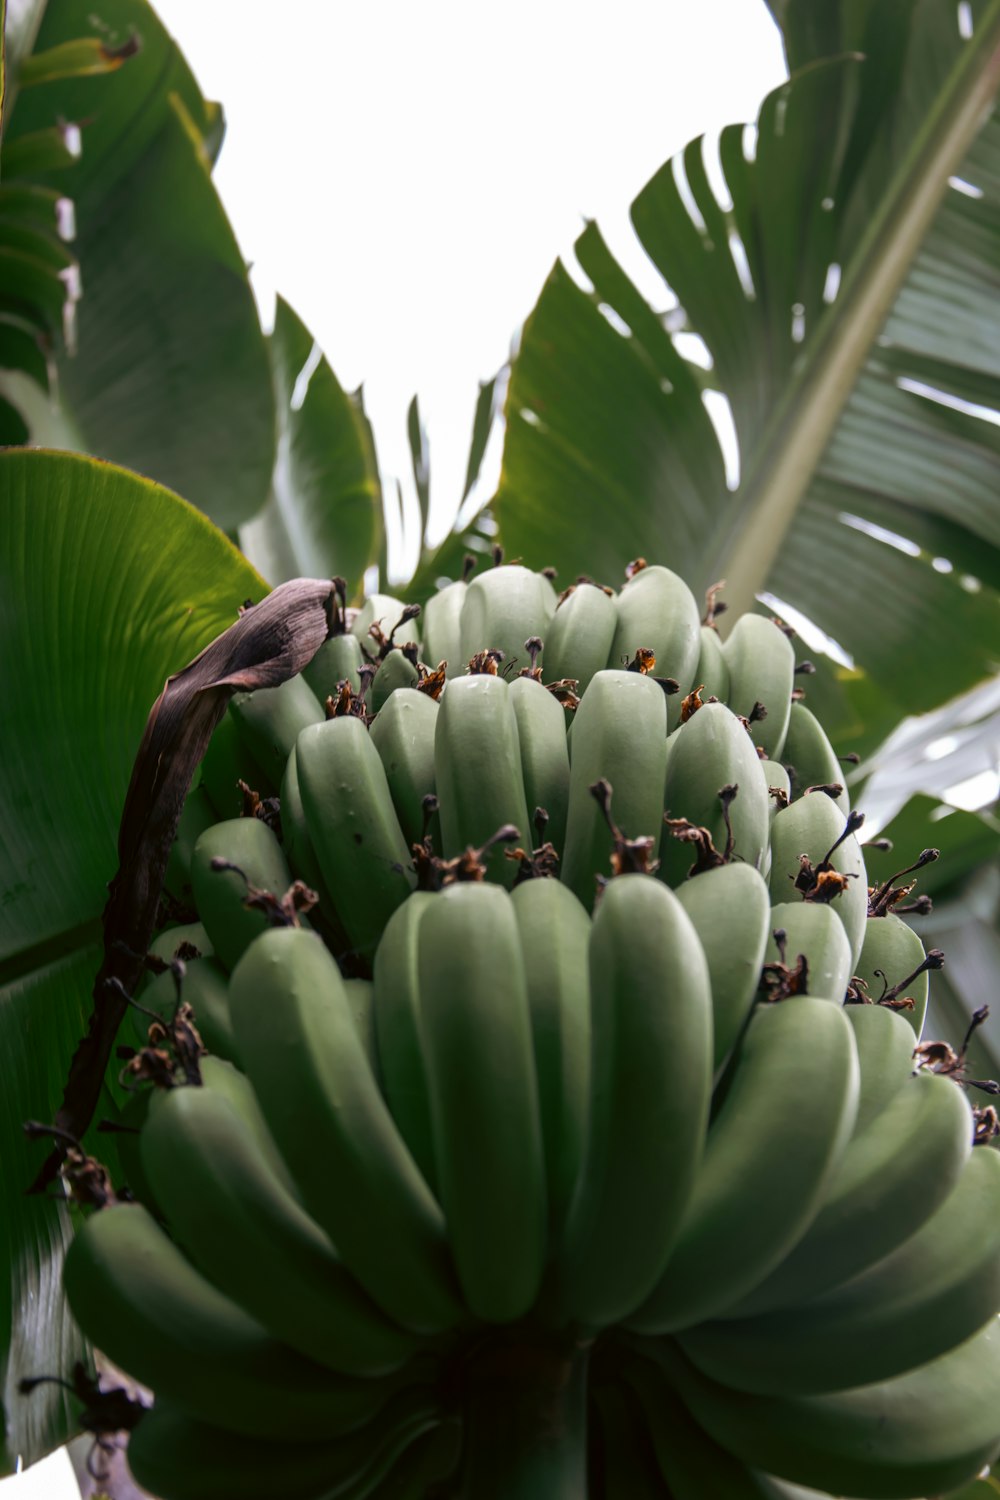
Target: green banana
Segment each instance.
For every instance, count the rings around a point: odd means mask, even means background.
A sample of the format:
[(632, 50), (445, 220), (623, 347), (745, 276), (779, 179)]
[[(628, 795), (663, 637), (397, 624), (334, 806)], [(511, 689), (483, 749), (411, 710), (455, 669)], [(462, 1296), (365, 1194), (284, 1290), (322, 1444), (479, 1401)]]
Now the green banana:
[(767, 887), (761, 876), (749, 865), (731, 863), (704, 872), (678, 886), (676, 893), (698, 936), (708, 964), (713, 1012), (713, 1067), (716, 1077), (732, 1050), (749, 1015), (758, 987), (769, 932), (770, 912)]
[[(434, 699), (411, 688), (401, 687), (394, 691), (371, 725), (371, 740), (381, 758), (393, 804), (407, 845), (419, 843), (424, 836), (426, 816), (423, 798), (436, 792), (436, 779), (434, 757), (435, 733), (439, 708)], [(432, 837), (439, 833), (439, 820), (436, 814), (430, 825)]]
[(548, 1196), (549, 1238), (553, 1245), (560, 1237), (580, 1168), (589, 1096), (591, 1022), (588, 959), (590, 920), (585, 908), (565, 885), (554, 879), (531, 879), (515, 887), (510, 899), (517, 923), (527, 985), (536, 1066)]
[[(787, 731), (795, 671), (795, 654), (791, 643), (783, 628), (772, 619), (762, 615), (744, 614), (735, 623), (724, 645), (724, 649), (730, 680), (728, 703), (733, 712), (749, 720), (751, 737), (769, 759), (778, 760), (781, 756)], [(765, 716), (757, 717), (753, 711), (758, 703), (765, 711)]]
[(788, 901), (771, 907), (770, 922), (771, 936), (767, 945), (766, 962), (774, 964), (780, 957), (774, 932), (785, 931), (784, 950), (786, 964), (793, 969), (801, 954), (807, 961), (806, 992), (828, 998), (842, 1005), (852, 974), (850, 945), (843, 924), (830, 907), (813, 903)]
[(371, 712), (379, 714), (394, 693), (400, 689), (415, 689), (419, 675), (416, 667), (400, 649), (393, 649), (387, 653), (378, 668), (372, 681), (370, 700)]
[(280, 809), (283, 846), (292, 872), (318, 897), (317, 907), (310, 910), (310, 923), (319, 929), (333, 952), (343, 953), (351, 946), (339, 919), (334, 901), (326, 885), (315, 851), (302, 799), (296, 750), (294, 746), (287, 761), (280, 791)]
[(591, 1079), (586, 1144), (578, 1182), (555, 1266), (559, 1297), (572, 1317), (587, 1326), (605, 1326), (628, 1316), (662, 1277), (698, 1178), (710, 1102), (713, 1042), (708, 967), (696, 932), (679, 901), (662, 883), (647, 875), (623, 875), (609, 882), (593, 919), (589, 954), (592, 1013)]
[(794, 1250), (748, 1298), (728, 1311), (727, 1317), (741, 1319), (799, 1305), (827, 1293), (895, 1251), (935, 1213), (957, 1184), (972, 1148), (973, 1123), (965, 1096), (955, 1081), (930, 1072), (909, 1077), (874, 1123), (854, 1135), (833, 1178), (820, 1211)]
[(485, 883), (458, 883), (435, 895), (420, 917), (417, 935), (420, 1000), (420, 1034), (429, 1090), (437, 1180), (453, 1257), (465, 1301), (474, 1315), (488, 1322), (509, 1322), (529, 1312), (538, 1292), (546, 1250), (546, 1191), (540, 1115), (528, 996), (516, 918), (507, 893)]
[(75, 1236), (66, 1256), (63, 1280), (72, 1313), (85, 1336), (98, 1343), (109, 1358), (185, 1412), (245, 1436), (308, 1440), (318, 1432), (344, 1434), (371, 1417), (404, 1375), (369, 1382), (339, 1376), (286, 1347), (196, 1271), (147, 1210), (138, 1204), (118, 1204), (93, 1214)]
[(421, 1435), (435, 1429), (440, 1420), (438, 1405), (431, 1391), (416, 1387), (393, 1396), (373, 1420), (338, 1441), (315, 1440), (297, 1444), (271, 1442), (238, 1435), (187, 1415), (176, 1407), (159, 1401), (142, 1419), (128, 1442), (128, 1464), (137, 1482), (163, 1500), (216, 1500), (237, 1493), (240, 1500), (322, 1500), (326, 1497), (368, 1495)]
[(595, 675), (607, 665), (617, 624), (617, 613), (615, 599), (598, 586), (585, 582), (577, 585), (559, 603), (545, 635), (545, 676), (550, 682), (565, 679), (576, 680), (580, 695), (586, 690)]
[(199, 785), (193, 788), (186, 798), (169, 856), (163, 887), (183, 905), (189, 905), (193, 898), (190, 870), (194, 845), (201, 833), (218, 820), (218, 815), (205, 787)]
[(199, 769), (199, 785), (205, 792), (220, 818), (227, 819), (239, 817), (243, 804), (243, 795), (239, 787), (240, 780), (264, 797), (277, 790), (278, 782), (273, 783), (254, 757), (240, 733), (235, 721), (227, 712), (216, 726)]
[(649, 1359), (643, 1358), (638, 1348), (622, 1364), (622, 1379), (634, 1393), (639, 1405), (662, 1479), (672, 1500), (755, 1500), (773, 1500), (773, 1491), (755, 1474), (736, 1458), (714, 1442), (692, 1418), (675, 1391)]
[(375, 1029), (374, 1006), (374, 988), (372, 980), (358, 977), (344, 979), (345, 992), (354, 1023), (373, 1074), (381, 1087)]
[[(728, 838), (723, 801), (719, 794), (724, 787), (735, 786), (738, 790), (727, 807), (733, 837), (732, 858), (759, 869), (766, 851), (771, 823), (770, 799), (761, 763), (743, 725), (724, 704), (705, 703), (671, 736), (664, 786), (664, 803), (668, 818), (685, 819), (697, 827), (707, 828), (720, 855), (726, 851)], [(676, 887), (687, 877), (695, 861), (697, 848), (664, 832), (661, 851), (661, 876)]]
[(430, 1333), (452, 1328), (463, 1316), (453, 1276), (441, 1213), (397, 1130), (365, 1056), (337, 965), (316, 935), (298, 928), (275, 928), (263, 934), (244, 955), (231, 978), (230, 1007), (238, 1044), (270, 1129), (300, 1189), (308, 1211), (331, 1237), (342, 1259), (381, 1308), (405, 1328)]
[(178, 1087), (155, 1095), (141, 1137), (142, 1162), (151, 1188), (173, 1236), (199, 1271), (277, 1338), (330, 1369), (349, 1375), (378, 1375), (400, 1367), (414, 1352), (417, 1344), (375, 1306), (337, 1256), (325, 1234), (261, 1161), (235, 1110), (215, 1091), (201, 1087)]
[(409, 606), (392, 596), (376, 593), (367, 598), (351, 624), (350, 631), (360, 642), (364, 654), (370, 659), (377, 656), (379, 648), (376, 639), (371, 633), (373, 627), (380, 630), (385, 640), (391, 636), (396, 647), (412, 643), (419, 645), (420, 636), (416, 615), (406, 621), (402, 618)]
[(617, 595), (617, 624), (607, 660), (608, 667), (619, 670), (634, 659), (640, 648), (654, 652), (656, 675), (675, 679), (680, 690), (670, 698), (668, 709), (671, 730), (679, 724), (681, 699), (694, 687), (701, 643), (699, 610), (693, 595), (680, 577), (663, 566), (646, 566), (633, 574)]
[[(247, 907), (248, 885), (271, 894), (280, 901), (292, 884), (292, 877), (277, 837), (263, 821), (252, 816), (218, 823), (199, 836), (192, 857), (192, 884), (199, 913), (218, 958), (230, 972), (250, 942), (269, 926), (269, 917), (264, 911)], [(216, 858), (232, 865), (236, 869), (212, 868)]]
[(237, 693), (230, 701), (229, 712), (237, 724), (240, 734), (274, 786), (280, 786), (288, 757), (294, 747), (300, 731), (308, 725), (323, 723), (326, 711), (303, 677), (297, 675), (272, 688), (259, 689), (251, 693)]
[(703, 1372), (735, 1388), (766, 1395), (820, 1394), (888, 1380), (936, 1359), (963, 1342), (996, 1316), (1000, 1300), (1000, 1153), (987, 1147), (972, 1151), (953, 1191), (907, 1240), (885, 1258), (805, 1306), (690, 1330), (679, 1337), (686, 1354)]
[[(542, 808), (549, 815), (544, 836), (561, 853), (565, 840), (570, 772), (564, 709), (555, 697), (539, 682), (526, 677), (518, 677), (509, 684), (509, 698), (516, 718), (524, 790), (529, 817), (533, 818), (535, 809)], [(525, 839), (530, 839), (530, 832), (523, 830)]]
[(867, 879), (862, 851), (853, 831), (845, 832), (850, 826), (834, 800), (818, 790), (793, 802), (775, 815), (771, 830), (771, 866), (769, 876), (772, 902), (776, 904), (797, 900), (796, 883), (805, 880), (803, 860), (807, 858), (813, 867), (820, 869), (830, 850), (831, 875), (825, 888), (836, 891), (828, 902), (843, 923), (851, 946), (852, 966), (857, 964), (864, 936), (868, 902)]
[(458, 580), (432, 595), (424, 606), (421, 619), (423, 646), (422, 658), (433, 671), (443, 661), (446, 665), (446, 675), (448, 679), (465, 672), (467, 663), (461, 656), (461, 616), (468, 584), (463, 580)]
[(152, 955), (168, 963), (173, 959), (182, 945), (188, 944), (197, 949), (199, 957), (211, 957), (214, 953), (214, 948), (204, 925), (198, 921), (168, 928), (155, 936), (150, 942), (148, 952)]
[(597, 877), (610, 875), (613, 839), (601, 809), (589, 790), (600, 778), (607, 778), (613, 789), (612, 815), (626, 838), (650, 837), (650, 859), (655, 859), (660, 842), (667, 725), (665, 696), (655, 680), (637, 673), (605, 670), (596, 674), (576, 710), (570, 749), (570, 777), (566, 840), (560, 875), (589, 910), (594, 905)]
[(301, 1194), (271, 1134), (259, 1102), (251, 1084), (245, 1073), (228, 1061), (214, 1056), (204, 1056), (199, 1061), (203, 1088), (220, 1096), (237, 1114), (259, 1160), (272, 1177), (276, 1178), (285, 1192), (301, 1203)]
[(698, 686), (704, 701), (714, 698), (723, 703), (728, 701), (730, 689), (729, 669), (720, 635), (715, 627), (702, 624), (700, 628), (698, 661), (693, 683)]
[(484, 571), (474, 576), (468, 584), (462, 608), (460, 627), (460, 650), (463, 667), (478, 653), (490, 649), (503, 652), (503, 669), (509, 673), (516, 666), (525, 665), (527, 658), (525, 642), (532, 637), (544, 638), (555, 607), (551, 586), (543, 576), (518, 564), (504, 564)]
[[(877, 1003), (886, 990), (894, 989), (919, 970), (926, 957), (921, 939), (903, 919), (890, 912), (885, 915), (868, 917), (865, 924), (862, 945), (854, 967), (854, 974), (864, 982), (869, 997)], [(928, 1002), (929, 974), (925, 969), (903, 987), (900, 999), (913, 999), (913, 1008), (904, 1008), (899, 1012), (910, 1024), (917, 1040), (921, 1037)]]
[(914, 1039), (911, 1028), (901, 1015), (881, 1006), (852, 1004), (844, 1007), (844, 1013), (854, 1031), (860, 1066), (860, 1089), (856, 1130), (860, 1134), (891, 1102), (896, 1092), (913, 1074)]
[(787, 731), (782, 751), (782, 759), (789, 773), (794, 797), (798, 799), (809, 786), (840, 784), (841, 789), (835, 800), (845, 817), (850, 810), (850, 799), (844, 781), (843, 769), (825, 732), (813, 713), (803, 703), (793, 702), (790, 708)]
[(361, 719), (344, 715), (305, 729), (296, 743), (296, 763), (304, 813), (322, 875), (352, 949), (370, 957), (389, 916), (406, 899), (414, 883), (410, 862), (410, 853), (396, 815), (382, 762)]
[(420, 1040), (420, 997), (417, 961), (417, 936), (420, 919), (434, 899), (429, 892), (415, 892), (391, 917), (375, 953), (374, 970), (373, 1012), (379, 1071), (386, 1100), (401, 1135), (430, 1189), (437, 1190), (429, 1093)]
[(627, 1324), (638, 1332), (658, 1333), (683, 1329), (724, 1313), (769, 1275), (801, 1239), (820, 1208), (853, 1131), (858, 1099), (858, 1065), (852, 1030), (840, 1007), (820, 998), (794, 997), (774, 1005), (757, 1005), (736, 1054), (728, 1090), (710, 1129), (701, 1168), (676, 1245), (657, 1286)]
[(701, 1375), (669, 1340), (651, 1342), (644, 1352), (663, 1366), (692, 1416), (717, 1443), (752, 1467), (830, 1493), (879, 1500), (911, 1500), (914, 1496), (937, 1495), (961, 1486), (997, 1457), (999, 1447), (995, 1389), (1000, 1378), (1000, 1322), (994, 1317), (972, 1338), (940, 1358), (896, 1378), (831, 1395), (772, 1398), (734, 1391)]
[[(521, 840), (530, 840), (531, 826), (521, 772), (517, 721), (507, 682), (498, 676), (476, 674), (451, 680), (439, 706), (435, 737), (435, 771), (444, 856), (451, 859), (470, 847), (481, 848), (504, 824), (517, 828)], [(494, 845), (487, 857), (487, 878), (510, 887), (517, 876), (517, 862), (506, 858), (503, 845)]]
[[(228, 975), (220, 962), (211, 956), (187, 961), (180, 985), (180, 998), (192, 1007), (194, 1023), (208, 1052), (239, 1065), (239, 1054), (232, 1028), (228, 1002)], [(167, 971), (155, 977), (142, 994), (142, 1005), (168, 1021), (173, 1016), (178, 994), (174, 973)], [(130, 1025), (136, 1045), (145, 1045), (150, 1017), (130, 1008)]]
[(342, 683), (347, 680), (353, 693), (358, 694), (360, 687), (360, 670), (366, 660), (357, 635), (348, 632), (334, 636), (322, 644), (310, 662), (303, 670), (303, 677), (321, 704), (325, 704), (328, 698), (337, 699)]

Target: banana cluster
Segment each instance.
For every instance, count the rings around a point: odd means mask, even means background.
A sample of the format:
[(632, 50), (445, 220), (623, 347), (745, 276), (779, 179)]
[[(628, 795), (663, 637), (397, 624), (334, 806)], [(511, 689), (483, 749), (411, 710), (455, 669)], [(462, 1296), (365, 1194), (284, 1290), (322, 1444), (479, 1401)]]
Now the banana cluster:
[[(325, 645), (302, 678), (238, 702), (214, 742), (175, 846), (169, 884), (197, 918), (158, 937), (143, 1005), (161, 1021), (129, 1065), (135, 1135), (122, 1137), (130, 1193), (87, 1219), (66, 1257), (65, 1290), (85, 1335), (157, 1396), (128, 1445), (135, 1478), (163, 1500), (469, 1495), (471, 1500), (774, 1499), (777, 1480), (871, 1500), (937, 1495), (968, 1480), (1000, 1451), (1000, 1157), (961, 1083), (962, 1055), (920, 1042), (931, 957), (897, 911), (911, 886), (870, 882), (837, 758), (795, 688), (795, 654), (785, 630), (761, 615), (740, 619), (723, 645), (682, 581), (663, 567), (640, 565), (617, 594), (583, 580), (558, 599), (547, 575), (503, 565), (437, 593), (418, 622), (396, 601), (377, 595)], [(207, 1052), (183, 1070), (170, 1054), (180, 1015), (191, 1016)]]

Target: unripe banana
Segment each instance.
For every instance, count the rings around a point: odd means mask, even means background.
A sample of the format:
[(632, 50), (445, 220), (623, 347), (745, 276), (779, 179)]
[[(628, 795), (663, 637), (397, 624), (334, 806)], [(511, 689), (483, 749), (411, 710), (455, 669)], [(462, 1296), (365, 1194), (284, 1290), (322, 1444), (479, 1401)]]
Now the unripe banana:
[(269, 1170), (258, 1155), (236, 1112), (220, 1094), (208, 1088), (187, 1086), (156, 1092), (141, 1135), (141, 1156), (148, 1180), (173, 1237), (200, 1271), (274, 1335), (327, 1368), (351, 1375), (378, 1375), (400, 1367), (416, 1350), (416, 1342), (381, 1313), (340, 1261), (325, 1234)]
[(82, 1330), (115, 1363), (188, 1414), (251, 1437), (309, 1440), (318, 1432), (348, 1432), (374, 1414), (387, 1395), (386, 1384), (338, 1376), (286, 1347), (200, 1275), (142, 1205), (121, 1203), (93, 1214), (76, 1234), (65, 1259), (64, 1285), (73, 1315)]
[(628, 1316), (655, 1286), (667, 1264), (697, 1179), (707, 1121), (712, 1071), (711, 999), (708, 969), (695, 929), (674, 894), (651, 876), (625, 875), (610, 881), (594, 916), (590, 946), (592, 1014), (591, 1082), (585, 1154), (556, 1265), (558, 1294), (570, 1316), (588, 1326), (605, 1326)]
[(791, 703), (787, 731), (781, 757), (789, 771), (793, 796), (798, 799), (809, 786), (840, 784), (842, 789), (835, 800), (845, 816), (850, 810), (850, 799), (844, 781), (844, 771), (825, 732), (813, 713), (803, 703)]
[(390, 650), (379, 665), (372, 682), (370, 704), (372, 712), (377, 714), (381, 711), (395, 691), (402, 689), (414, 689), (419, 679), (417, 669), (401, 650)]
[(696, 930), (708, 964), (713, 1012), (713, 1069), (716, 1077), (739, 1037), (756, 995), (769, 932), (770, 912), (767, 887), (762, 877), (749, 865), (733, 863), (707, 871), (681, 884), (675, 893)]
[(845, 1006), (844, 1013), (854, 1032), (860, 1067), (860, 1089), (856, 1130), (860, 1134), (889, 1105), (898, 1089), (913, 1075), (914, 1036), (908, 1022), (899, 1014), (887, 1008), (874, 1005), (852, 1004)]
[(728, 702), (730, 690), (729, 669), (722, 641), (716, 628), (702, 624), (700, 628), (698, 662), (694, 679), (695, 684), (700, 686), (703, 700), (714, 698), (723, 703)]
[[(869, 917), (865, 923), (863, 943), (853, 971), (865, 985), (869, 996), (875, 1003), (888, 991), (894, 989), (921, 967), (926, 957), (921, 939), (902, 918), (890, 913), (882, 916)], [(918, 1040), (922, 1032), (928, 1002), (929, 976), (926, 968), (904, 986), (900, 999), (913, 999), (913, 1008), (903, 1008), (899, 1012), (909, 1023)]]
[(685, 1329), (726, 1312), (765, 1278), (789, 1253), (815, 1218), (853, 1130), (858, 1098), (858, 1061), (852, 1033), (841, 1008), (820, 998), (798, 997), (757, 1006), (740, 1044), (727, 1091), (709, 1132), (704, 1159), (678, 1240), (657, 1287), (627, 1323), (638, 1332), (657, 1333)]
[(301, 795), (296, 750), (294, 746), (286, 764), (280, 795), (280, 813), (283, 845), (292, 873), (318, 896), (318, 906), (310, 911), (310, 922), (320, 930), (333, 952), (342, 953), (350, 948), (350, 943), (339, 919), (334, 900), (327, 887), (315, 851)]
[[(434, 750), (438, 705), (432, 698), (411, 688), (402, 687), (395, 690), (371, 725), (370, 736), (383, 764), (389, 789), (404, 838), (408, 846), (421, 842), (424, 835), (426, 815), (422, 799), (436, 792)], [(440, 848), (440, 822), (435, 814), (429, 829), (436, 848)]]
[(429, 1093), (420, 1037), (420, 1004), (417, 941), (419, 920), (435, 898), (430, 893), (417, 891), (391, 916), (375, 953), (373, 1007), (378, 1064), (383, 1090), (398, 1129), (428, 1185), (436, 1191), (436, 1179)]
[(545, 655), (545, 676), (550, 682), (565, 679), (577, 680), (580, 695), (586, 690), (596, 673), (607, 665), (617, 624), (616, 600), (595, 584), (580, 583), (562, 600), (548, 626), (544, 641)]
[[(232, 1027), (228, 1003), (228, 975), (220, 962), (211, 956), (186, 961), (184, 974), (180, 982), (180, 999), (192, 1008), (195, 1025), (204, 1044), (210, 1053), (239, 1065), (239, 1054)], [(177, 982), (172, 972), (166, 971), (155, 977), (142, 994), (142, 1005), (167, 1021), (173, 1017), (178, 996)], [(144, 1045), (150, 1024), (149, 1017), (131, 1008), (129, 1015), (133, 1039), (137, 1045)]]
[(461, 615), (460, 649), (463, 665), (479, 652), (489, 649), (502, 651), (504, 670), (508, 672), (527, 664), (526, 639), (539, 636), (544, 641), (555, 604), (551, 586), (543, 576), (516, 563), (492, 568), (476, 575), (468, 584)]
[(237, 1115), (257, 1157), (272, 1177), (278, 1180), (285, 1192), (301, 1203), (301, 1194), (272, 1136), (252, 1085), (246, 1074), (228, 1061), (210, 1055), (199, 1059), (202, 1087), (220, 1096)]
[(157, 934), (150, 942), (148, 951), (153, 956), (169, 963), (185, 944), (197, 949), (199, 957), (211, 957), (215, 951), (207, 931), (202, 922), (193, 922), (170, 927)]
[(461, 643), (461, 615), (468, 585), (465, 581), (458, 580), (432, 595), (425, 604), (421, 618), (423, 647), (422, 658), (431, 669), (435, 669), (443, 660), (446, 664), (446, 677), (450, 678), (465, 673), (467, 662), (462, 658)]
[(365, 1055), (337, 966), (315, 934), (296, 928), (275, 928), (262, 935), (245, 954), (232, 977), (230, 1003), (238, 1044), (269, 1127), (313, 1217), (330, 1236), (344, 1262), (382, 1309), (406, 1328), (430, 1333), (451, 1327), (462, 1318), (441, 1213), (396, 1128)]
[(538, 1092), (527, 987), (516, 919), (508, 894), (486, 883), (459, 883), (435, 895), (421, 916), (417, 934), (420, 995), (420, 1035), (429, 1088), (436, 1174), (452, 1252), (465, 1303), (476, 1316), (488, 1322), (511, 1322), (527, 1313), (537, 1297), (546, 1251), (546, 1188)]
[(370, 659), (378, 654), (378, 646), (375, 639), (370, 633), (373, 626), (377, 627), (387, 640), (391, 635), (395, 646), (401, 646), (411, 643), (419, 644), (420, 636), (416, 616), (405, 621), (401, 618), (408, 606), (393, 596), (376, 593), (366, 599), (350, 627), (350, 631), (360, 642), (365, 655)]
[(589, 790), (601, 778), (608, 779), (613, 789), (612, 817), (626, 838), (650, 837), (650, 857), (655, 860), (660, 842), (667, 720), (665, 695), (655, 681), (641, 674), (606, 670), (595, 675), (575, 714), (571, 747), (570, 785), (566, 840), (560, 875), (589, 910), (594, 904), (597, 876), (610, 876), (613, 839), (600, 807)]
[(853, 831), (845, 835), (845, 819), (836, 803), (823, 792), (816, 791), (795, 801), (776, 814), (771, 830), (771, 867), (769, 877), (772, 901), (776, 904), (797, 900), (796, 881), (803, 877), (803, 856), (817, 868), (832, 849), (831, 860), (833, 883), (825, 888), (834, 890), (829, 903), (843, 923), (851, 946), (852, 963), (856, 965), (861, 951), (867, 915), (867, 879), (862, 851)]
[(565, 885), (554, 879), (532, 879), (514, 888), (510, 901), (517, 920), (528, 993), (536, 1065), (548, 1195), (550, 1244), (558, 1242), (580, 1168), (589, 1102), (591, 1021), (588, 952), (591, 922), (585, 908)]
[[(782, 628), (773, 620), (762, 615), (744, 614), (735, 623), (724, 647), (730, 678), (728, 702), (733, 712), (750, 720), (751, 737), (770, 759), (780, 759), (786, 735), (794, 683), (795, 655), (790, 641)], [(754, 717), (755, 704), (762, 705), (766, 716)]]
[[(669, 819), (685, 819), (697, 827), (707, 828), (716, 849), (723, 855), (728, 843), (724, 801), (719, 796), (723, 788), (735, 786), (737, 790), (727, 808), (733, 837), (731, 857), (759, 869), (768, 844), (771, 801), (759, 759), (744, 726), (724, 704), (706, 703), (671, 736), (664, 787), (664, 803)], [(675, 887), (689, 875), (698, 853), (696, 846), (671, 836), (667, 828), (661, 843), (661, 877)]]
[[(269, 892), (280, 900), (292, 884), (292, 878), (279, 843), (271, 829), (260, 819), (250, 817), (229, 820), (215, 825), (200, 836), (195, 846), (192, 862), (192, 883), (199, 913), (220, 961), (230, 972), (251, 941), (268, 927), (269, 919), (265, 912), (245, 906), (249, 886)], [(233, 865), (235, 869), (214, 869), (211, 862), (218, 859)]]
[(349, 682), (352, 692), (357, 693), (360, 688), (360, 669), (365, 661), (361, 643), (355, 634), (348, 632), (333, 637), (322, 644), (310, 663), (303, 670), (303, 676), (320, 703), (324, 705), (328, 697), (338, 698), (341, 683), (345, 680)]
[(326, 717), (323, 707), (303, 677), (297, 675), (272, 688), (263, 688), (250, 693), (237, 693), (230, 701), (229, 712), (236, 722), (240, 733), (274, 786), (281, 785), (286, 763), (300, 733), (307, 725), (322, 723)]
[[(537, 681), (520, 676), (510, 683), (509, 696), (517, 724), (521, 766), (527, 810), (533, 821), (535, 808), (542, 808), (549, 815), (544, 836), (561, 853), (565, 840), (570, 771), (566, 734), (565, 711), (555, 697)], [(529, 831), (523, 831), (524, 839), (534, 842)]]
[(656, 659), (655, 671), (658, 676), (673, 678), (679, 685), (679, 692), (671, 697), (668, 707), (670, 729), (679, 723), (681, 701), (694, 685), (701, 644), (699, 611), (693, 595), (684, 582), (666, 567), (648, 566), (633, 574), (617, 596), (617, 624), (607, 663), (609, 668), (620, 669), (633, 660), (640, 649), (652, 650)]
[(773, 933), (784, 930), (784, 963), (794, 969), (801, 954), (807, 961), (807, 976), (805, 986), (800, 992), (822, 996), (842, 1005), (852, 974), (850, 945), (843, 924), (830, 907), (801, 901), (788, 901), (771, 908), (770, 923), (771, 936), (768, 942), (765, 961), (774, 964), (781, 956)]
[[(522, 840), (530, 840), (531, 826), (521, 771), (517, 722), (507, 683), (498, 676), (477, 674), (451, 680), (440, 703), (435, 736), (435, 771), (445, 858), (454, 858), (468, 847), (481, 848), (505, 823), (515, 826)], [(487, 878), (510, 887), (517, 875), (517, 862), (505, 858), (504, 845), (494, 846), (487, 855)]]
[(362, 1046), (374, 1076), (381, 1086), (374, 1018), (374, 989), (372, 980), (358, 977), (344, 979), (344, 987), (350, 1011)]
[(354, 951), (370, 957), (390, 915), (408, 896), (413, 884), (409, 850), (397, 819), (383, 765), (361, 719), (345, 715), (305, 729), (296, 743), (296, 760), (303, 805), (317, 859), (340, 920)]

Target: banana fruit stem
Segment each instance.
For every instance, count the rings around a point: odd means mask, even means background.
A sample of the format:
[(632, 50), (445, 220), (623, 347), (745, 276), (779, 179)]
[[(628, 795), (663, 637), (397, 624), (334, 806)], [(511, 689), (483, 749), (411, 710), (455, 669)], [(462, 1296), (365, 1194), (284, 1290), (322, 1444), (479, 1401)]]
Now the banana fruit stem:
[(465, 1451), (456, 1500), (579, 1500), (586, 1492), (586, 1404), (588, 1347), (556, 1339), (527, 1342), (522, 1338), (516, 1342), (490, 1343), (463, 1370), (463, 1397), (466, 1425)]

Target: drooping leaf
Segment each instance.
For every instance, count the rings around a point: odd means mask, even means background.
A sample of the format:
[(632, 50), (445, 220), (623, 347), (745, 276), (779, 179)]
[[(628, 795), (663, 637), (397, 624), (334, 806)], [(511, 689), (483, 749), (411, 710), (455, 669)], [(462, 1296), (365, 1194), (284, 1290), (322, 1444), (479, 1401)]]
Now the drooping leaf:
[(45, 1152), (23, 1141), (20, 1126), (25, 1119), (52, 1120), (59, 1105), (66, 1071), (89, 1015), (91, 987), (101, 959), (101, 914), (116, 864), (116, 834), (134, 757), (152, 703), (168, 677), (234, 620), (239, 605), (266, 587), (244, 559), (196, 510), (159, 486), (110, 465), (74, 455), (15, 449), (0, 453), (0, 658), (4, 663), (4, 712), (0, 719), (0, 760), (4, 768), (4, 816), (0, 826), (0, 1012), (5, 1084), (0, 1103), (0, 1349), (9, 1352), (0, 1387), (7, 1426), (7, 1465), (20, 1455), (30, 1462), (64, 1440), (70, 1421), (56, 1387), (42, 1387), (29, 1398), (18, 1396), (15, 1383), (22, 1375), (65, 1372), (80, 1346), (60, 1300), (60, 1266), (69, 1227), (66, 1212), (48, 1199), (24, 1196)]
[[(718, 147), (729, 203), (713, 193), (700, 140), (657, 174), (632, 205), (632, 225), (664, 281), (663, 310), (649, 308), (590, 224), (574, 248), (588, 291), (557, 263), (524, 330), (508, 393), (504, 466), (496, 510), (505, 544), (534, 563), (559, 555), (571, 570), (614, 575), (635, 554), (660, 556), (701, 588), (725, 576), (734, 614), (763, 594), (810, 620), (855, 660), (809, 694), (827, 724), (862, 750), (871, 748), (904, 713), (930, 709), (994, 671), (1000, 619), (1000, 538), (995, 497), (1000, 399), (1000, 309), (994, 270), (1000, 259), (1000, 124), (989, 114), (1000, 77), (1000, 3), (980, 6), (972, 40), (962, 40), (956, 7), (945, 0), (890, 6), (862, 3), (780, 6), (794, 76), (763, 104), (753, 142), (739, 126), (724, 130)], [(726, 401), (739, 445), (740, 483), (731, 492), (703, 395)], [(676, 328), (700, 335), (712, 362), (707, 374), (683, 356)], [(986, 414), (954, 407), (971, 392)]]
[(271, 497), (263, 512), (240, 529), (240, 545), (257, 569), (274, 584), (302, 575), (341, 576), (347, 580), (349, 596), (358, 595), (365, 569), (376, 559), (381, 535), (381, 487), (371, 436), (358, 396), (346, 392), (295, 311), (279, 296), (273, 332), (268, 341), (277, 410), (278, 440)]

